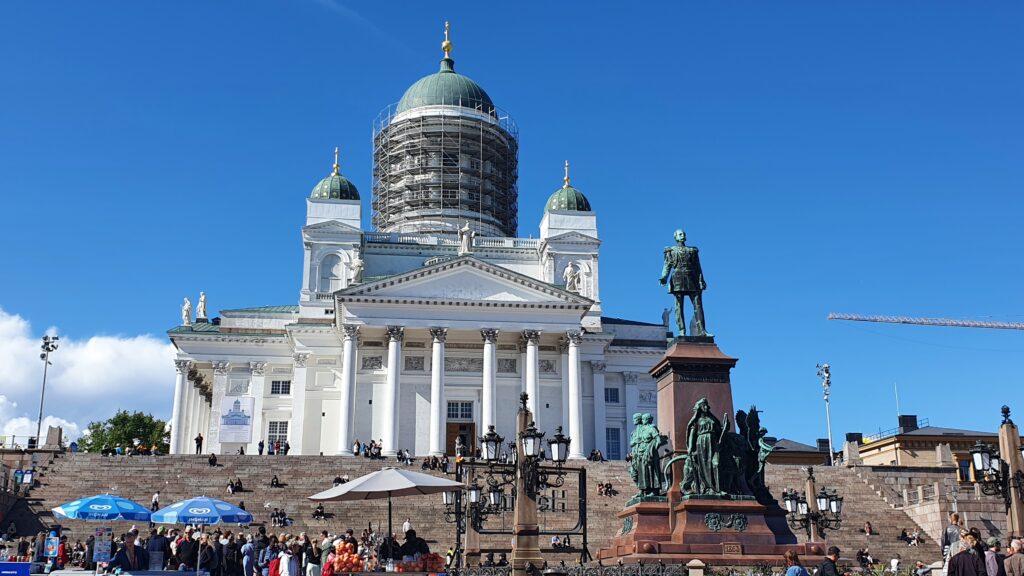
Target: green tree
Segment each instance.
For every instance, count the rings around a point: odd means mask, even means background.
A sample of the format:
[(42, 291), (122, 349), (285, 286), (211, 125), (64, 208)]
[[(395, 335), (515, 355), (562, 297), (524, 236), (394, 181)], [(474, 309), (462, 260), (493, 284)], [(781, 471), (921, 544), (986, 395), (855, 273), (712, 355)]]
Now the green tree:
[(157, 446), (163, 454), (168, 453), (169, 435), (166, 431), (166, 422), (155, 418), (150, 414), (139, 412), (130, 413), (124, 410), (120, 410), (111, 418), (102, 422), (91, 422), (88, 426), (86, 432), (79, 441), (79, 446), (82, 451), (99, 453), (104, 446), (112, 448), (119, 446), (126, 448), (142, 443), (149, 447)]

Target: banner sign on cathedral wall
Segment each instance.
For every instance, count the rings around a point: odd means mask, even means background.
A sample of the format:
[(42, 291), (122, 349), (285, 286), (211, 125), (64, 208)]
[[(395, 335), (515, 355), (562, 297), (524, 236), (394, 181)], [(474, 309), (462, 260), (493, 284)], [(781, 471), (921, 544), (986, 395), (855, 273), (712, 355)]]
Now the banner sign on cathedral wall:
[(251, 397), (233, 397), (227, 396), (222, 399), (221, 410), (220, 442), (225, 443), (229, 442), (246, 443), (251, 442), (252, 432), (252, 420), (255, 398)]

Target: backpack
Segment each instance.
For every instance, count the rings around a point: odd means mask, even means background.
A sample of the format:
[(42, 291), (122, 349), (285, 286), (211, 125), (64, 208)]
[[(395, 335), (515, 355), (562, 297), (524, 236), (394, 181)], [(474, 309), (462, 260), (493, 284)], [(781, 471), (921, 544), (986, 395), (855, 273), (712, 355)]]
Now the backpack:
[(280, 557), (275, 557), (269, 564), (268, 576), (280, 576)]

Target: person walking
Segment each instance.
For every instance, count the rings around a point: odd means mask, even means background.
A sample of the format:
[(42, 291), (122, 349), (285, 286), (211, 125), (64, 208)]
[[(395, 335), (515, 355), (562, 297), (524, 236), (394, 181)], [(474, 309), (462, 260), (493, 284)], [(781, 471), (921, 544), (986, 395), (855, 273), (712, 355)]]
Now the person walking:
[(942, 548), (944, 563), (943, 573), (945, 574), (948, 570), (949, 559), (956, 553), (960, 543), (960, 534), (961, 530), (959, 518), (959, 514), (954, 512), (949, 515), (949, 525), (943, 530), (940, 544)]
[(411, 523), (411, 518), (407, 517), (404, 522), (402, 528), (402, 532), (403, 534), (408, 532), (413, 529), (413, 525)]
[(1009, 554), (1004, 561), (1004, 568), (1007, 576), (1024, 576), (1024, 553), (1021, 552), (1024, 547), (1024, 543), (1018, 539), (1013, 539), (1010, 544), (1009, 550)]
[(203, 436), (200, 432), (194, 439), (195, 445), (195, 455), (201, 455), (202, 453), (203, 440)]
[(990, 537), (987, 541), (988, 549), (985, 554), (985, 563), (987, 576), (1007, 576), (1004, 563), (1006, 556), (1001, 551), (1001, 544), (998, 538), (994, 537)]
[(981, 554), (979, 554), (977, 548), (978, 544), (977, 539), (966, 530), (961, 531), (961, 545), (959, 551), (951, 556), (948, 563), (948, 576), (987, 576), (987, 571), (986, 566)]
[(159, 509), (159, 502), (160, 492), (156, 491), (153, 495), (151, 501), (151, 511), (154, 512)]
[(819, 566), (815, 576), (840, 576), (837, 566), (837, 562), (841, 552), (839, 548), (835, 546), (830, 546), (827, 550), (825, 558)]
[(253, 536), (250, 534), (245, 536), (245, 544), (241, 547), (242, 567), (242, 576), (255, 576), (256, 560), (256, 545), (255, 547)]
[(264, 450), (265, 448), (265, 444), (263, 440), (261, 439), (258, 444), (257, 447), (258, 451), (258, 455), (263, 455)]
[(792, 550), (787, 550), (784, 555), (784, 559), (786, 563), (787, 568), (785, 576), (809, 576), (808, 572), (801, 564), (798, 554)]

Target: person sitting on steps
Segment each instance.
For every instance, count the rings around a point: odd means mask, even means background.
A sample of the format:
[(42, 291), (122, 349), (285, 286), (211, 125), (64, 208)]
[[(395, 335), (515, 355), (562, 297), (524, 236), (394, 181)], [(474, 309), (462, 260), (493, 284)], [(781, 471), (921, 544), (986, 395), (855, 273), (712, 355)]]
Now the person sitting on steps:
[(208, 459), (209, 466), (212, 467), (216, 467), (217, 465), (217, 459), (216, 454), (212, 453), (211, 453)]
[(281, 484), (276, 474), (274, 474), (270, 482), (270, 487), (273, 488), (280, 488)]
[(324, 507), (322, 503), (318, 503), (318, 504), (314, 510), (312, 518), (315, 520), (321, 520), (325, 519), (325, 511)]

